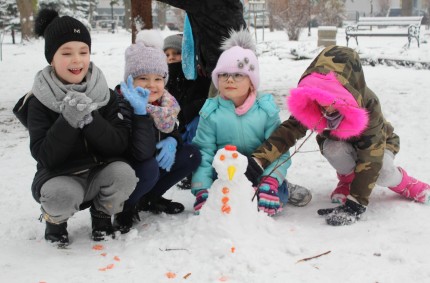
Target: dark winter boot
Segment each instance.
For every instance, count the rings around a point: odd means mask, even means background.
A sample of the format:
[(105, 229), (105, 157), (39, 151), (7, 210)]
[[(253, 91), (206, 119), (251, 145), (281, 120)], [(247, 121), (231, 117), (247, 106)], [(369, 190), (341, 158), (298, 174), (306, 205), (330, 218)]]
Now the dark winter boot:
[(135, 222), (139, 222), (140, 218), (138, 212), (136, 208), (134, 208), (119, 213), (114, 216), (114, 223), (113, 225), (115, 229), (121, 232), (121, 234), (125, 234), (129, 232)]
[(68, 245), (69, 241), (67, 229), (67, 222), (65, 222), (58, 224), (51, 223), (47, 221), (46, 220), (45, 239), (50, 242), (58, 245), (58, 247), (64, 247)]
[(180, 182), (177, 186), (178, 188), (183, 190), (187, 190), (191, 189), (191, 182), (192, 176), (190, 175), (186, 177), (182, 180)]
[(111, 216), (103, 212), (97, 210), (92, 206), (90, 209), (91, 216), (92, 222), (92, 239), (95, 241), (102, 241), (106, 239), (106, 236), (112, 236), (113, 239), (114, 237), (114, 229), (112, 225), (111, 218)]
[(159, 197), (153, 200), (149, 200), (144, 197), (140, 200), (140, 201), (138, 205), (138, 210), (141, 211), (149, 211), (156, 214), (163, 213), (163, 212), (167, 214), (176, 214), (180, 213), (184, 211), (184, 206), (180, 203), (169, 200), (162, 197)]
[(326, 219), (326, 223), (333, 226), (337, 226), (350, 225), (354, 223), (361, 218), (362, 214), (366, 211), (366, 206), (362, 205), (356, 201), (356, 199), (349, 195), (344, 204), (334, 208), (320, 209), (316, 212), (320, 215), (324, 215)]

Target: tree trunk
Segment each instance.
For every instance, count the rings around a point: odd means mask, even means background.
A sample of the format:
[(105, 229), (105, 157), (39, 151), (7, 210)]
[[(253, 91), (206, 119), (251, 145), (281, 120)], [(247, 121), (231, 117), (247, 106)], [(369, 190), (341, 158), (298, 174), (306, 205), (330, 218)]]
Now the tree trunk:
[(411, 0), (402, 0), (402, 16), (410, 16), (412, 15), (413, 1)]
[(131, 0), (131, 11), (132, 31), (132, 43), (135, 43), (136, 33), (142, 29), (153, 29), (152, 20), (152, 0)]
[(20, 14), (21, 36), (21, 41), (25, 40), (29, 40), (30, 38), (34, 36), (33, 30), (34, 22), (33, 18), (34, 18), (35, 11), (37, 8), (37, 0), (30, 0), (32, 1), (24, 0), (16, 0), (18, 10)]

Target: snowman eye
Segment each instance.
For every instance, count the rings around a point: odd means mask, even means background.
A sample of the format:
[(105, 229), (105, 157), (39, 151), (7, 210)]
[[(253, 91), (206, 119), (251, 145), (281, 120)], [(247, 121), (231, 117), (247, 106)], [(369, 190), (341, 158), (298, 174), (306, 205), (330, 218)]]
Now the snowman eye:
[(238, 158), (238, 153), (233, 153), (232, 156), (234, 159)]

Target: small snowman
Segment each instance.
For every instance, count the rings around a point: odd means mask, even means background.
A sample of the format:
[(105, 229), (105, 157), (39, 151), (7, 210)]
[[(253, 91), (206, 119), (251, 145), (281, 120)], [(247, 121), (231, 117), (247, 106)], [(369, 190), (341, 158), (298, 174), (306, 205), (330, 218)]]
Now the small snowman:
[(262, 215), (258, 211), (256, 201), (252, 202), (255, 191), (251, 183), (245, 175), (248, 163), (247, 158), (237, 151), (236, 145), (226, 145), (225, 147), (217, 151), (212, 164), (217, 174), (217, 178), (213, 183), (209, 191), (209, 197), (200, 214), (202, 217), (206, 218), (205, 215), (212, 218), (215, 217), (220, 221), (242, 223), (247, 219), (251, 219), (255, 217), (259, 217)]

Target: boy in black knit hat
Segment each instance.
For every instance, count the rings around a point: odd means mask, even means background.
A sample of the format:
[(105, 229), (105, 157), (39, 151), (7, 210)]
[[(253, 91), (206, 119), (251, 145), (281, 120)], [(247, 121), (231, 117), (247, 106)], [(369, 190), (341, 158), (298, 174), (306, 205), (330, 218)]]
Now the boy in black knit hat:
[(45, 37), (45, 56), (49, 65), (37, 73), (31, 91), (18, 102), (14, 109), (14, 113), (29, 131), (31, 153), (37, 162), (37, 170), (32, 186), (33, 197), (41, 204), (42, 218), (46, 220), (45, 239), (62, 247), (69, 244), (67, 221), (72, 215), (81, 209), (91, 206), (90, 210), (92, 219), (92, 239), (96, 241), (104, 240), (107, 235), (114, 235), (111, 216), (122, 211), (124, 202), (135, 188), (137, 181), (134, 170), (120, 158), (127, 148), (130, 131), (130, 122), (125, 120), (120, 112), (116, 95), (109, 88), (102, 72), (90, 61), (91, 39), (88, 29), (79, 21), (69, 16), (59, 17), (57, 12), (52, 10), (41, 10), (35, 21), (35, 34)]

